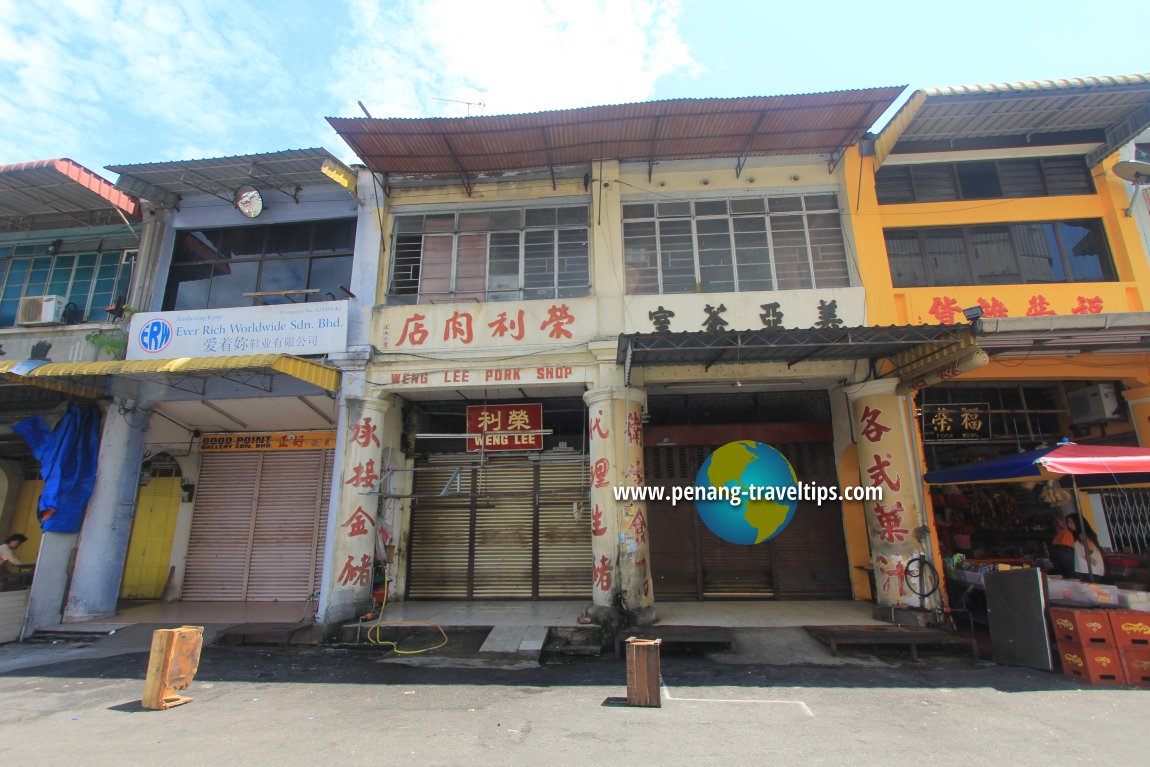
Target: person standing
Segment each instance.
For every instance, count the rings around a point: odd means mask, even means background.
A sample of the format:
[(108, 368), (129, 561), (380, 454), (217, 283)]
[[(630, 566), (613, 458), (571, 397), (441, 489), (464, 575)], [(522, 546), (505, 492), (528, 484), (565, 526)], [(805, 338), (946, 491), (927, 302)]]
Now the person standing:
[(1050, 547), (1051, 560), (1055, 573), (1065, 578), (1075, 578), (1075, 543), (1080, 527), (1077, 514), (1072, 513), (1063, 518), (1059, 518), (1056, 523), (1059, 529)]
[(14, 550), (18, 549), (20, 545), (27, 541), (27, 537), (22, 534), (16, 533), (9, 536), (6, 540), (4, 544), (0, 545), (0, 565), (7, 565), (11, 567), (17, 567), (23, 564), (14, 554)]

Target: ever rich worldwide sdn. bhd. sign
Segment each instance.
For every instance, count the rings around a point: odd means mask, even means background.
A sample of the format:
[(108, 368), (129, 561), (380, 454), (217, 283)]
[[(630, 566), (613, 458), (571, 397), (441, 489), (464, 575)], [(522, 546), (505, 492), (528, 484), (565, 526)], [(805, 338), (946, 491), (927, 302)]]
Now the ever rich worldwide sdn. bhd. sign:
[(781, 533), (794, 517), (798, 502), (797, 495), (787, 495), (786, 488), (798, 488), (799, 484), (793, 468), (783, 455), (767, 444), (750, 440), (730, 442), (717, 449), (704, 462), (696, 475), (696, 488), (706, 488), (712, 492), (698, 494), (694, 500), (697, 512), (704, 523), (715, 535), (731, 543), (751, 545), (767, 541)]

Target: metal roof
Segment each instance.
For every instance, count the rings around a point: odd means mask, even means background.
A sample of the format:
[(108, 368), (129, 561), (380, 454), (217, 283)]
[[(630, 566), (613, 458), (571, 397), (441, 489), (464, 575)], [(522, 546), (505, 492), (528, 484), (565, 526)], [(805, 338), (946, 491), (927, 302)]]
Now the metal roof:
[(118, 210), (129, 216), (137, 217), (140, 205), (136, 198), (114, 187), (111, 183), (68, 158), (60, 158), (0, 166), (0, 218), (13, 225), (25, 222), (27, 228), (91, 226), (100, 223), (93, 220), (92, 213)]
[(926, 343), (935, 344), (941, 341), (961, 341), (969, 325), (946, 325), (892, 326), (887, 327), (869, 326), (845, 328), (768, 329), (712, 333), (703, 331), (672, 333), (648, 333), (620, 335), (616, 362), (627, 367), (651, 365), (703, 365), (708, 368), (717, 363), (746, 362), (785, 362), (790, 365), (808, 361), (868, 359), (872, 360), (890, 357), (899, 352)]
[(231, 202), (238, 188), (249, 186), (277, 189), (294, 198), (301, 187), (331, 182), (331, 178), (321, 171), (324, 160), (339, 161), (323, 147), (193, 160), (108, 166), (107, 170), (120, 174), (115, 186), (130, 193), (158, 204), (173, 205), (181, 196), (204, 193), (214, 195)]
[(1150, 350), (1150, 312), (1126, 312), (1109, 314), (1027, 317), (979, 320), (976, 327), (976, 339), (978, 346), (992, 356), (1003, 354), (1034, 354), (1051, 353), (1068, 355), (1085, 352), (1102, 353), (1131, 353), (1144, 354)]
[(903, 90), (901, 86), (825, 93), (720, 99), (681, 99), (510, 115), (457, 118), (327, 118), (331, 125), (372, 171), (391, 173), (448, 173), (466, 176), (487, 171), (545, 168), (586, 163), (594, 159), (653, 162), (659, 160), (770, 155), (834, 153), (857, 141)]
[(1112, 77), (1096, 77), (923, 89), (917, 90), (882, 131), (875, 141), (876, 169), (897, 146), (904, 151), (917, 149), (933, 141), (951, 142), (950, 148), (965, 148), (952, 143), (970, 139), (997, 139), (1005, 145), (1024, 146), (1042, 141), (1065, 143), (1095, 143), (1099, 145), (1086, 156), (1090, 165), (1096, 164), (1150, 126), (1150, 73)]

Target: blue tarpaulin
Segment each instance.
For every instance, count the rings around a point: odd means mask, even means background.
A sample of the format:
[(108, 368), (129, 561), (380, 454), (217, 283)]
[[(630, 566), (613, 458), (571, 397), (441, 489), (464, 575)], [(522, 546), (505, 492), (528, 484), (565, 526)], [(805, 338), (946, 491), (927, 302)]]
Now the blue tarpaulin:
[(97, 408), (71, 406), (53, 431), (40, 416), (32, 416), (14, 424), (13, 429), (25, 439), (40, 464), (40, 476), (45, 482), (38, 508), (38, 516), (43, 532), (74, 533), (80, 530), (85, 509), (94, 489), (100, 440), (100, 412)]
[(1053, 446), (1014, 455), (1008, 455), (975, 463), (926, 473), (923, 478), (927, 484), (973, 484), (977, 483), (1042, 481), (1074, 476), (1079, 488), (1128, 486), (1150, 482), (1150, 449), (1113, 446), (1090, 446), (1078, 445), (1064, 441)]

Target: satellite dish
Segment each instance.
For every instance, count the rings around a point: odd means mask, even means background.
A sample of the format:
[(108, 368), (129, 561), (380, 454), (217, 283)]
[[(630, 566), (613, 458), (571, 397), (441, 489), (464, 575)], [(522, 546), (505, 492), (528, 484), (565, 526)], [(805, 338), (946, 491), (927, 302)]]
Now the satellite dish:
[(1138, 161), (1123, 161), (1115, 164), (1113, 171), (1121, 179), (1139, 186), (1146, 184), (1150, 184), (1150, 163)]
[(1131, 217), (1134, 200), (1143, 186), (1150, 186), (1150, 163), (1139, 161), (1121, 161), (1114, 165), (1113, 170), (1116, 176), (1134, 185), (1135, 189), (1128, 206), (1124, 212), (1126, 217)]

